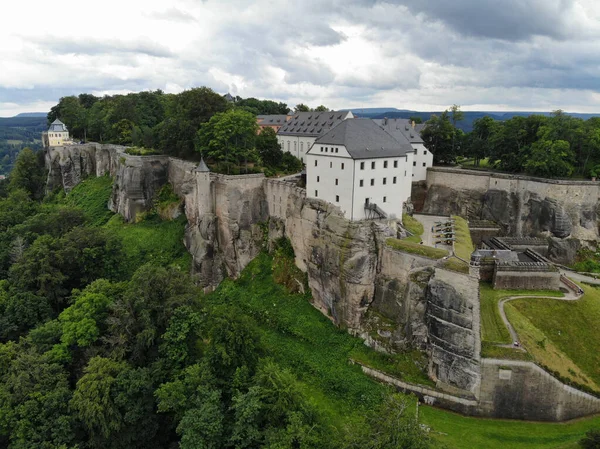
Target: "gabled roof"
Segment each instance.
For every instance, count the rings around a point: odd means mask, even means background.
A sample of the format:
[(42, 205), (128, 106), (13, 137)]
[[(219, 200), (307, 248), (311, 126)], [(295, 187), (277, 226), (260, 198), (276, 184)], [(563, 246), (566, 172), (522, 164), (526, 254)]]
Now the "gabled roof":
[(374, 119), (373, 121), (375, 122), (387, 132), (400, 141), (404, 141), (406, 140), (411, 143), (418, 144), (424, 143), (419, 133), (425, 125), (417, 125), (413, 129), (412, 122), (408, 119), (389, 119), (385, 118), (383, 119)]
[(346, 119), (354, 117), (350, 111), (331, 111), (327, 112), (296, 112), (286, 124), (279, 129), (278, 134), (283, 135), (315, 137), (325, 134), (330, 130)]
[(48, 130), (48, 131), (57, 132), (66, 132), (68, 131), (66, 125), (57, 118), (54, 122), (52, 122)]
[(344, 145), (350, 156), (354, 159), (366, 159), (386, 157), (393, 157), (404, 156), (408, 153), (415, 152), (409, 142), (402, 143), (386, 132), (371, 119), (349, 119), (343, 121), (334, 128), (316, 140), (314, 145), (310, 149), (309, 154), (315, 154), (320, 153), (318, 149), (321, 145)]
[(285, 115), (257, 115), (257, 120), (259, 125), (282, 125), (286, 123), (289, 116)]

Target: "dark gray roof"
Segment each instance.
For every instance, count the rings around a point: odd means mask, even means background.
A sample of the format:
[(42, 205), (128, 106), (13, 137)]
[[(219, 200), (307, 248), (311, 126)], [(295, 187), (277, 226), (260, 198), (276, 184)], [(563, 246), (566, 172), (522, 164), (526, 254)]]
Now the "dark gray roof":
[(210, 172), (210, 170), (204, 161), (202, 157), (201, 160), (195, 170), (198, 172)]
[(291, 119), (286, 122), (286, 124), (279, 129), (278, 134), (285, 135), (315, 137), (320, 136), (326, 133), (348, 117), (352, 113), (349, 111), (331, 111), (327, 112), (296, 112)]
[(287, 121), (287, 115), (258, 115), (257, 118), (259, 121), (259, 125), (282, 125), (286, 123)]
[(409, 142), (401, 143), (376, 124), (372, 119), (349, 119), (343, 121), (324, 135), (317, 139), (309, 152), (311, 154), (315, 154), (320, 153), (319, 149), (321, 145), (344, 145), (353, 159), (365, 159), (404, 156), (408, 153), (415, 152)]
[(408, 142), (417, 144), (424, 143), (420, 135), (420, 130), (417, 125), (413, 129), (411, 120), (405, 119), (389, 119), (385, 118), (383, 119), (374, 119), (374, 121), (386, 131), (401, 142), (407, 140)]
[(68, 131), (66, 125), (57, 118), (53, 121), (48, 130), (49, 131), (60, 132), (64, 132)]

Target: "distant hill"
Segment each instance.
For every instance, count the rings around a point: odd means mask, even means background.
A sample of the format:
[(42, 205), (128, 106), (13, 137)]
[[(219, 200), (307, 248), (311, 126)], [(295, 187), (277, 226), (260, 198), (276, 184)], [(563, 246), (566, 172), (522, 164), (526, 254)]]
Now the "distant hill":
[(42, 117), (46, 118), (47, 117), (47, 113), (41, 112), (27, 112), (25, 113), (21, 113), (15, 116), (16, 117)]
[(351, 111), (355, 115), (362, 117), (369, 116), (373, 114), (381, 114), (391, 112), (397, 113), (400, 112), (411, 112), (405, 109), (389, 108), (353, 108), (351, 109), (341, 109), (341, 111)]
[[(531, 115), (540, 115), (549, 116), (552, 112), (504, 111), (463, 111), (465, 117), (462, 121), (457, 123), (457, 127), (461, 129), (465, 132), (470, 132), (473, 128), (473, 122), (478, 119), (487, 116), (500, 121), (507, 120), (515, 116), (527, 117)], [(366, 108), (361, 110), (352, 110), (354, 115), (358, 117), (362, 117), (379, 119), (384, 118), (398, 118), (407, 119), (411, 117), (420, 117), (424, 123), (430, 119), (432, 115), (440, 115), (443, 111), (425, 112), (405, 110), (393, 110), (390, 108), (371, 108), (372, 110), (383, 109), (385, 112), (371, 112)], [(567, 113), (572, 116), (586, 120), (593, 117), (600, 117), (600, 113)]]

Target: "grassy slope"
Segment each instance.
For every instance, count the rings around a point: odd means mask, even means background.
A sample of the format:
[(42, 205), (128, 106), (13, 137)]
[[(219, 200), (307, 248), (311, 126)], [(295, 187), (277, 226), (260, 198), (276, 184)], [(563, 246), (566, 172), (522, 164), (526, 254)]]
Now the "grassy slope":
[(600, 342), (597, 331), (600, 320), (600, 290), (590, 286), (582, 285), (585, 292), (584, 297), (578, 301), (569, 302), (538, 299), (516, 300), (509, 304), (547, 337), (550, 344), (551, 343), (575, 363), (595, 383), (600, 385)]
[(455, 220), (455, 236), (456, 240), (454, 243), (454, 252), (457, 257), (453, 257), (447, 260), (444, 264), (444, 268), (463, 273), (469, 273), (469, 264), (463, 261), (470, 261), (471, 254), (474, 250), (474, 246), (471, 237), (467, 221), (463, 218), (458, 216), (451, 217)]
[(559, 297), (564, 295), (560, 292), (554, 291), (509, 290), (494, 290), (490, 284), (486, 283), (480, 283), (481, 327), (481, 336), (483, 342), (506, 344), (511, 343), (510, 335), (500, 316), (498, 309), (498, 303), (500, 299), (511, 296), (527, 296), (535, 295), (554, 296)]
[(148, 262), (152, 262), (162, 265), (173, 264), (188, 272), (191, 265), (191, 256), (187, 251), (183, 244), (184, 233), (186, 220), (184, 216), (172, 221), (163, 221), (157, 217), (149, 219), (134, 225), (123, 222), (122, 218), (108, 210), (107, 206), (112, 190), (112, 181), (110, 177), (93, 177), (85, 180), (75, 187), (64, 199), (64, 203), (68, 205), (81, 208), (84, 212), (91, 225), (104, 227), (121, 238), (126, 259), (126, 272), (122, 275), (127, 278), (140, 266)]
[(397, 250), (415, 254), (435, 259), (439, 259), (448, 255), (447, 251), (442, 249), (434, 248), (424, 245), (406, 240), (407, 239), (402, 240), (394, 238), (389, 238), (385, 241), (387, 245)]
[(402, 224), (407, 230), (413, 234), (413, 235), (406, 238), (404, 240), (419, 244), (421, 241), (421, 237), (424, 231), (423, 225), (419, 221), (408, 214), (402, 214)]

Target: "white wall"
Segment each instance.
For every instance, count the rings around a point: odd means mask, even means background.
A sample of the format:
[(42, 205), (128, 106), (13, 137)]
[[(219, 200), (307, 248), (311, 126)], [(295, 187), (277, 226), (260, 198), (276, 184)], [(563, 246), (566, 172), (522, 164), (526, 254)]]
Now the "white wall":
[(306, 154), (316, 139), (316, 137), (294, 136), (282, 135), (278, 135), (277, 138), (279, 143), (281, 147), (283, 152), (289, 152), (296, 157), (301, 160), (306, 164)]
[(427, 174), (427, 168), (433, 166), (433, 154), (422, 144), (411, 144), (416, 151), (414, 159), (413, 174), (412, 180), (416, 182), (417, 181), (422, 181), (426, 180)]
[[(390, 218), (394, 216), (401, 219), (403, 204), (410, 196), (411, 182), (411, 161), (404, 157), (357, 160), (351, 159), (344, 146), (322, 145), (328, 149), (327, 153), (320, 151), (321, 144), (314, 147), (311, 153), (307, 157), (307, 198), (318, 198), (339, 206), (346, 218), (353, 220), (359, 220), (367, 218), (364, 208), (365, 199), (369, 197), (369, 202), (377, 204)], [(374, 161), (375, 169), (370, 168)], [(397, 161), (397, 167), (394, 167), (394, 161)], [(384, 162), (387, 162), (387, 168), (384, 168)], [(359, 169), (364, 162), (364, 169)], [(385, 177), (387, 184), (382, 184)], [(392, 181), (396, 176), (396, 184)], [(372, 178), (374, 185), (370, 186)]]
[(48, 131), (48, 136), (49, 146), (61, 146), (65, 143), (64, 142), (69, 140), (69, 134), (70, 133), (66, 132)]

